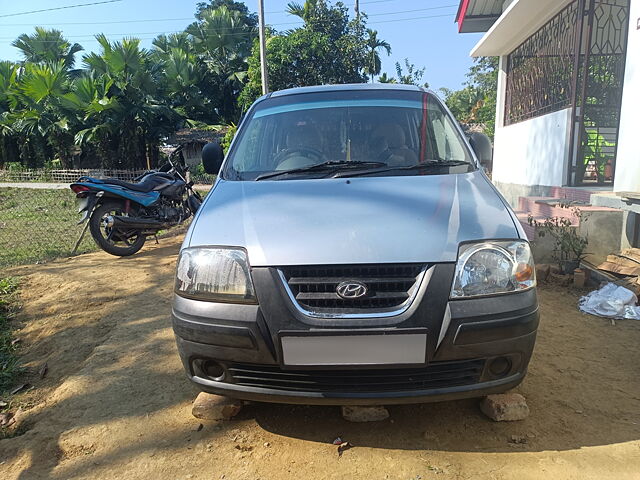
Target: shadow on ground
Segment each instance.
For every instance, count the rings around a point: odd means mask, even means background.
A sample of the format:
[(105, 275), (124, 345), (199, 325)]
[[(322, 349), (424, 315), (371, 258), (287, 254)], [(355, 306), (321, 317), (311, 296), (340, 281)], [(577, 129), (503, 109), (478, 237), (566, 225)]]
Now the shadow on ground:
[[(170, 479), (189, 468), (235, 468), (242, 473), (277, 461), (278, 455), (303, 462), (338, 436), (358, 447), (371, 447), (373, 459), (392, 451), (510, 453), (576, 450), (584, 447), (620, 444), (640, 440), (640, 377), (636, 374), (640, 358), (640, 322), (619, 322), (615, 327), (606, 321), (577, 313), (575, 292), (546, 287), (540, 290), (542, 318), (538, 342), (527, 379), (517, 390), (527, 397), (532, 415), (523, 422), (493, 423), (480, 414), (477, 400), (389, 407), (390, 419), (380, 423), (352, 424), (341, 419), (339, 408), (254, 403), (245, 408), (238, 419), (220, 424), (199, 421), (190, 416), (190, 405), (197, 392), (185, 379), (171, 332), (169, 316), (174, 267), (180, 239), (168, 239), (127, 260), (98, 253), (16, 271), (25, 278), (24, 309), (22, 316), (26, 363), (47, 360), (51, 373), (26, 400), (36, 405), (24, 415), (25, 434), (0, 442), (0, 478), (142, 478), (151, 471)], [(271, 442), (286, 445), (287, 450), (258, 451), (259, 446)], [(245, 437), (252, 448), (238, 449), (237, 437)], [(527, 439), (525, 444), (513, 444), (510, 440), (513, 435)]]

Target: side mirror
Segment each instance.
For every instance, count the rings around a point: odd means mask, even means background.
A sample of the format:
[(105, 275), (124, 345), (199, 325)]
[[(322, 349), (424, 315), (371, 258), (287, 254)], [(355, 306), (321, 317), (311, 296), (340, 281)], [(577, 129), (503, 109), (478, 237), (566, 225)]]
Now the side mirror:
[(490, 140), (488, 136), (482, 133), (475, 132), (470, 136), (469, 141), (475, 153), (479, 160), (481, 165), (490, 170), (492, 166), (493, 148)]
[(201, 155), (205, 172), (209, 174), (218, 174), (220, 170), (224, 158), (224, 154), (220, 144), (216, 142), (212, 143), (208, 143), (203, 147)]

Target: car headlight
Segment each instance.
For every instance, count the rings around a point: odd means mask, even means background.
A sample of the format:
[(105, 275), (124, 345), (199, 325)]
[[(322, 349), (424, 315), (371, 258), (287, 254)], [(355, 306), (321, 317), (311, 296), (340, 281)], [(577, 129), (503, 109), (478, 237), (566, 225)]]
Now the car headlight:
[(181, 296), (198, 300), (234, 303), (257, 303), (251, 277), (247, 255), (245, 250), (238, 248), (212, 247), (190, 247), (182, 250), (179, 257), (176, 275), (175, 292)]
[(525, 241), (490, 241), (481, 243), (460, 245), (459, 251), (451, 294), (451, 298), (456, 298), (509, 293), (528, 289), (536, 286), (535, 268), (529, 244)]

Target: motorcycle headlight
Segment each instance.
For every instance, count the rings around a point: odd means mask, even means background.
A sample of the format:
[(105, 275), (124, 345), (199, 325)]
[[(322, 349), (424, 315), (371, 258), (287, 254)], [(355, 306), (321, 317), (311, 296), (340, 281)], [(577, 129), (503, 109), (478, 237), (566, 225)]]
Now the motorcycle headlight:
[(251, 277), (247, 255), (245, 250), (238, 248), (210, 247), (191, 247), (182, 250), (179, 257), (176, 275), (175, 292), (181, 296), (198, 300), (233, 303), (257, 303)]
[(529, 244), (525, 241), (490, 241), (476, 244), (465, 244), (460, 246), (451, 294), (451, 298), (456, 298), (500, 294), (522, 291), (536, 286), (535, 268)]

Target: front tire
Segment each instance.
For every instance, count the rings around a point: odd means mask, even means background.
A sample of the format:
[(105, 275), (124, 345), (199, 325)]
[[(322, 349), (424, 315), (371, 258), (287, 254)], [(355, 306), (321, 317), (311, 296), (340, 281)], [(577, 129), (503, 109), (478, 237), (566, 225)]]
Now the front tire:
[(124, 215), (123, 204), (115, 202), (107, 202), (98, 206), (93, 212), (89, 220), (89, 227), (93, 238), (99, 247), (109, 254), (117, 256), (129, 256), (138, 252), (143, 247), (147, 237), (138, 231), (126, 232), (122, 232), (114, 230), (106, 225), (106, 218), (111, 215)]

